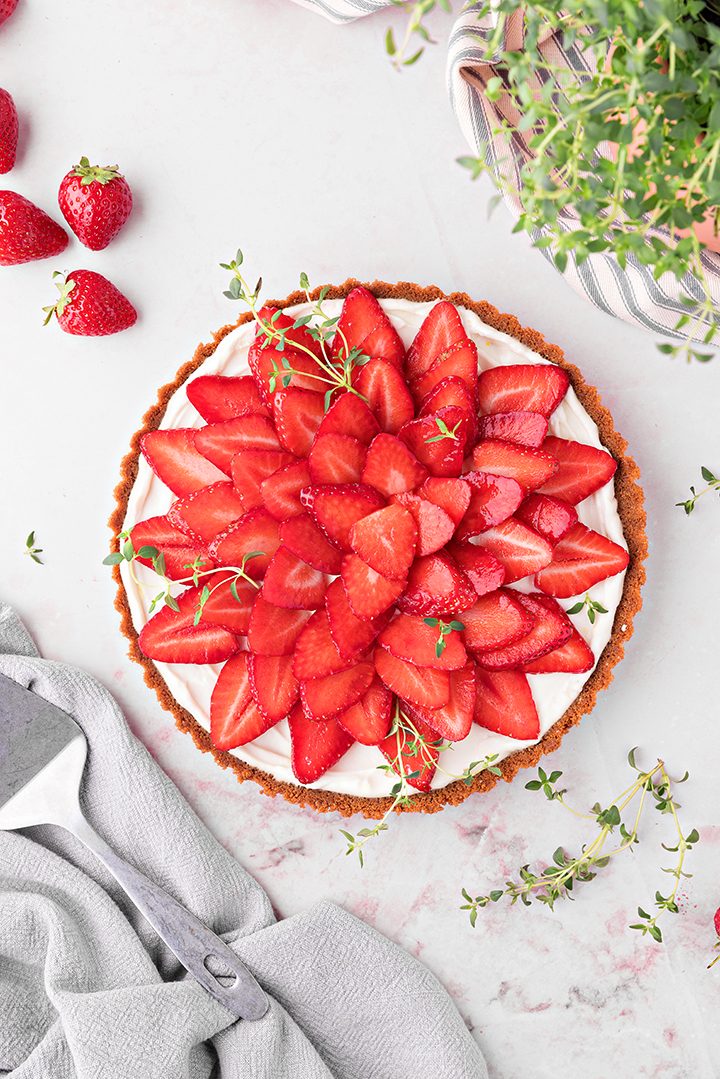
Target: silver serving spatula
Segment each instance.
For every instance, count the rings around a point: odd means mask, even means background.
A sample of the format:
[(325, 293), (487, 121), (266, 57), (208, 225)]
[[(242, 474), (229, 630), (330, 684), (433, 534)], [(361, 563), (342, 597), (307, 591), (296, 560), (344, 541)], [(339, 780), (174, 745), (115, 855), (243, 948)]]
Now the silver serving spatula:
[[(87, 745), (83, 731), (69, 715), (0, 673), (0, 827), (5, 830), (50, 823), (65, 827), (86, 845), (102, 861), (179, 960), (212, 996), (244, 1020), (260, 1019), (270, 1006), (264, 991), (233, 951), (201, 922), (145, 876), (121, 859), (89, 825), (79, 807), (79, 788), (86, 761)], [(208, 966), (208, 962), (226, 982), (235, 974), (231, 985), (222, 984)]]

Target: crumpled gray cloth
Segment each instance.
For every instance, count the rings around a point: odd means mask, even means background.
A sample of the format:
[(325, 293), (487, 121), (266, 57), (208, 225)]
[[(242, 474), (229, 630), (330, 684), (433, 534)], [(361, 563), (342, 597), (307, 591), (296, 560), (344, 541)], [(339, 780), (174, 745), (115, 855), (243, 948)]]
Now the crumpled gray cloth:
[(39, 658), (31, 638), (12, 609), (0, 603), (0, 671), (71, 714), (84, 730), (90, 747), (81, 800), (88, 820), (119, 854), (160, 885), (229, 943), (272, 998), (269, 1012), (258, 1022), (239, 1021), (189, 976), (102, 865), (72, 835), (53, 825), (0, 833), (0, 1072), (18, 1079), (200, 1079), (308, 1079), (487, 1079), (486, 1064), (451, 1000), (434, 976), (407, 953), (340, 908), (324, 901), (302, 914), (277, 923), (264, 891), (212, 837), (177, 790), (131, 733), (112, 696), (83, 671)]

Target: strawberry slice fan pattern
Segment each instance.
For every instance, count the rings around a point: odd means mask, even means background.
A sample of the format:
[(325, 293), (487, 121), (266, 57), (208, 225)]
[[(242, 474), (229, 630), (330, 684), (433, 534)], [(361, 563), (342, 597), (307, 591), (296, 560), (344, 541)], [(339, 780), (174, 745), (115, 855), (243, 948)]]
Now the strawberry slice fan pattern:
[(113, 521), (122, 626), (162, 703), (203, 750), (271, 794), (327, 810), (381, 817), (401, 784), (410, 810), (434, 812), (537, 762), (594, 703), (632, 631), (646, 549), (639, 474), (599, 397), (556, 347), (488, 305), (417, 286), (349, 283), (310, 294), (299, 292), (225, 328), (161, 392), (126, 460)]

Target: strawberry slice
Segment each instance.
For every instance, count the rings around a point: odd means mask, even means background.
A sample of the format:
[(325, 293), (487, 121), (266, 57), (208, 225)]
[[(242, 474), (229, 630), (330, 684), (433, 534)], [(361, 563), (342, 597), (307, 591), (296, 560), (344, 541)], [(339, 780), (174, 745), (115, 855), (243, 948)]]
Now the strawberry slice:
[(262, 592), (256, 594), (247, 630), (247, 647), (255, 653), (266, 655), (291, 655), (294, 651), (300, 633), (312, 615), (311, 611), (280, 608), (268, 602)]
[(515, 517), (532, 528), (554, 545), (563, 537), (578, 520), (578, 513), (571, 504), (563, 500), (547, 495), (543, 495), (533, 492), (523, 502), (516, 512)]
[(433, 743), (439, 741), (435, 733), (418, 716), (413, 722), (423, 742), (418, 740), (415, 734), (400, 728), (381, 742), (378, 747), (399, 775), (404, 775), (410, 785), (423, 792), (429, 791), (439, 755), (439, 748), (434, 747)]
[(514, 479), (527, 491), (533, 490), (548, 480), (558, 468), (558, 463), (552, 455), (542, 450), (507, 442), (488, 440), (479, 443), (475, 448), (472, 456), (475, 469), (498, 476), (506, 476)]
[[(215, 563), (208, 553), (207, 548), (199, 539), (182, 531), (171, 523), (168, 517), (157, 516), (138, 523), (132, 529), (130, 537), (135, 552), (139, 551), (145, 546), (153, 546), (165, 556), (165, 573), (172, 581), (190, 577), (193, 569), (187, 568), (200, 558), (199, 569), (211, 569)], [(138, 561), (153, 569), (152, 557), (140, 557)]]
[(556, 604), (553, 609), (533, 594), (516, 593), (516, 600), (534, 619), (533, 626), (527, 635), (514, 643), (489, 651), (475, 652), (476, 662), (486, 669), (501, 670), (515, 668), (534, 659), (539, 658), (567, 641), (572, 634), (572, 626), (564, 611)]
[(463, 479), (470, 487), (471, 491), (470, 503), (466, 513), (456, 530), (455, 539), (462, 542), (480, 534), (502, 523), (512, 516), (523, 500), (525, 492), (521, 485), (514, 479), (509, 477), (491, 475), (483, 472), (471, 471), (466, 473)]
[(462, 635), (466, 648), (475, 653), (506, 646), (527, 636), (534, 623), (534, 615), (518, 601), (517, 593), (511, 593), (503, 588), (481, 596), (473, 607), (463, 612), (462, 619), (465, 629)]
[(455, 530), (455, 525), (451, 517), (439, 506), (415, 493), (405, 493), (391, 496), (391, 503), (404, 507), (414, 518), (417, 530), (416, 556), (425, 556), (439, 550), (449, 541)]
[(337, 578), (328, 586), (326, 594), (326, 608), (332, 638), (342, 656), (352, 657), (367, 650), (391, 616), (389, 611), (374, 618), (364, 620), (357, 617), (350, 606), (341, 579)]
[(377, 300), (368, 290), (362, 287), (357, 287), (351, 291), (345, 299), (332, 346), (332, 357), (334, 362), (343, 363), (349, 351), (355, 348), (361, 349), (363, 354), (372, 358), (381, 358), (402, 371), (405, 359), (405, 349), (401, 339)]
[(578, 521), (555, 546), (551, 563), (536, 574), (535, 583), (539, 589), (549, 595), (564, 598), (584, 593), (596, 584), (623, 571), (628, 566), (629, 556), (627, 550)]
[(427, 470), (398, 437), (382, 432), (373, 440), (368, 449), (364, 468), (362, 474), (362, 483), (373, 487), (385, 497), (406, 492), (421, 484), (428, 476)]
[(341, 576), (344, 589), (350, 606), (355, 615), (362, 620), (369, 620), (377, 618), (393, 604), (405, 587), (405, 580), (388, 579), (367, 565), (357, 554), (351, 553), (344, 556)]
[(223, 662), (238, 651), (239, 645), (236, 636), (221, 627), (201, 622), (194, 626), (196, 610), (200, 601), (201, 588), (190, 588), (177, 598), (178, 612), (165, 605), (148, 621), (139, 635), (138, 644), (144, 655), (151, 659), (169, 663), (213, 664)]
[(308, 459), (311, 481), (314, 485), (348, 484), (357, 483), (361, 477), (367, 453), (366, 446), (358, 440), (344, 434), (328, 433), (317, 437), (314, 442)]
[(554, 365), (538, 364), (520, 364), (494, 367), (481, 373), (478, 383), (478, 401), (480, 409), (484, 414), (504, 413), (514, 411), (533, 411), (549, 417), (565, 395), (569, 384), (569, 377), (563, 369)]
[(226, 481), (209, 485), (173, 503), (168, 512), (168, 520), (177, 528), (193, 534), (206, 543), (210, 542), (215, 536), (244, 514), (246, 507), (232, 484)]
[(336, 673), (353, 666), (353, 660), (340, 654), (332, 638), (326, 611), (324, 609), (315, 611), (299, 635), (295, 648), (293, 670), (296, 678), (301, 681)]
[(295, 388), (317, 392), (319, 387), (323, 387), (325, 379), (324, 373), (315, 356), (311, 355), (292, 347), (288, 347), (281, 351), (271, 346), (264, 346), (265, 338), (256, 337), (248, 352), (248, 363), (262, 399), (268, 407), (272, 408), (272, 397), (274, 392)]
[(273, 331), (283, 331), (285, 339), (292, 345), (299, 346), (298, 351), (308, 350), (318, 358), (322, 358), (322, 348), (320, 342), (313, 337), (309, 329), (305, 326), (294, 327), (294, 319), (279, 308), (275, 308), (266, 304), (257, 314), (258, 324), (256, 328), (256, 340), (261, 344), (263, 340), (273, 344), (278, 341), (271, 342), (268, 333), (272, 334)]
[[(203, 579), (203, 585), (209, 589), (210, 595), (202, 607), (201, 621), (221, 626), (237, 635), (245, 635), (248, 630), (252, 609), (258, 593), (256, 586), (232, 572), (219, 572)], [(234, 592), (238, 595), (236, 600)]]
[(462, 470), (468, 427), (468, 414), (462, 409), (452, 405), (439, 410), (435, 413), (406, 423), (398, 432), (398, 436), (433, 477), (459, 477)]
[(141, 451), (155, 475), (177, 496), (183, 497), (210, 484), (227, 480), (227, 476), (196, 449), (194, 440), (196, 433), (195, 429), (178, 428), (169, 430), (156, 430), (148, 432), (141, 437), (140, 442)]
[(322, 677), (306, 680), (301, 683), (301, 698), (304, 710), (308, 718), (319, 719), (336, 718), (349, 707), (357, 703), (368, 690), (375, 676), (375, 670), (372, 662), (365, 660), (346, 670)]
[(233, 455), (244, 449), (283, 450), (271, 420), (266, 416), (259, 414), (251, 414), (200, 428), (195, 434), (195, 446), (198, 451), (229, 477)]
[(371, 361), (364, 366), (355, 368), (352, 378), (353, 387), (367, 403), (381, 431), (395, 435), (403, 424), (413, 419), (415, 410), (414, 402), (401, 373), (392, 363), (377, 359)]
[(349, 533), (350, 547), (360, 558), (379, 574), (392, 580), (405, 579), (415, 556), (417, 528), (412, 514), (400, 505), (389, 505), (362, 518), (353, 525)]
[(379, 426), (368, 405), (357, 393), (347, 392), (339, 396), (324, 415), (318, 429), (318, 435), (335, 433), (349, 436), (367, 446), (380, 431)]
[(563, 644), (558, 646), (544, 656), (520, 665), (518, 669), (528, 674), (557, 673), (585, 673), (591, 670), (595, 664), (594, 654), (577, 629), (573, 626), (571, 635)]
[(374, 672), (373, 681), (360, 699), (344, 712), (337, 716), (337, 720), (356, 741), (366, 745), (378, 745), (387, 735), (390, 726), (393, 696)]
[(218, 749), (227, 751), (254, 740), (275, 724), (259, 711), (251, 694), (247, 669), (247, 652), (241, 651), (226, 662), (221, 671), (212, 694), (210, 710), (210, 738)]
[(478, 438), (478, 423), (477, 410), (468, 384), (462, 379), (456, 376), (448, 376), (440, 380), (421, 402), (418, 415), (423, 416), (433, 414), (443, 407), (454, 406), (460, 408), (466, 413), (468, 420), (468, 432), (467, 439), (468, 445), (474, 445)]
[(244, 449), (235, 454), (231, 460), (230, 471), (233, 486), (244, 507), (244, 511), (263, 505), (261, 490), (262, 483), (280, 469), (290, 464), (295, 463), (297, 459), (287, 452), (278, 450)]
[(459, 630), (452, 630), (440, 639), (438, 628), (427, 625), (421, 617), (400, 613), (378, 634), (378, 644), (396, 657), (406, 660), (419, 667), (429, 667), (447, 671), (463, 667), (468, 660)]
[(302, 490), (301, 497), (302, 506), (307, 510), (331, 542), (347, 553), (352, 550), (349, 539), (350, 530), (358, 520), (384, 505), (385, 501), (375, 489), (363, 484), (310, 486)]
[(509, 584), (541, 569), (548, 565), (553, 560), (553, 547), (535, 531), (513, 517), (510, 518), (476, 536), (474, 542), (488, 551), (502, 563), (505, 568), (505, 583)]
[(419, 405), (447, 376), (459, 377), (466, 385), (473, 402), (477, 397), (478, 376), (477, 371), (477, 348), (470, 338), (453, 346), (439, 357), (428, 371), (410, 383), (410, 390), (415, 402)]
[(278, 521), (284, 521), (293, 516), (305, 511), (300, 495), (301, 490), (311, 484), (307, 460), (301, 460), (282, 468), (261, 483), (260, 494), (264, 508)]
[(293, 655), (257, 655), (249, 652), (247, 660), (247, 667), (250, 689), (254, 700), (261, 713), (274, 724), (287, 715), (299, 698), (300, 688), (292, 670)]
[(450, 517), (457, 527), (466, 513), (470, 505), (472, 490), (470, 486), (464, 479), (430, 477), (413, 493), (442, 508)]
[(538, 449), (547, 435), (548, 423), (547, 419), (539, 412), (525, 411), (512, 411), (479, 417), (478, 434), (480, 440), (499, 440)]
[(241, 566), (243, 557), (250, 552), (262, 552), (246, 562), (245, 572), (254, 579), (260, 579), (265, 572), (271, 559), (280, 545), (278, 522), (263, 508), (256, 508), (249, 511), (214, 537), (208, 548), (211, 555), (219, 564)]
[(373, 653), (373, 659), (377, 673), (385, 685), (400, 698), (422, 707), (438, 708), (448, 703), (450, 694), (448, 671), (430, 667), (421, 667), (394, 655), (381, 646), (376, 646)]
[(470, 581), (478, 597), (482, 596), (499, 588), (505, 582), (505, 569), (502, 563), (487, 551), (472, 543), (463, 544), (457, 543), (452, 543), (447, 546), (447, 551)]
[(416, 724), (418, 719), (422, 720), (439, 736), (450, 741), (459, 741), (465, 738), (471, 730), (475, 705), (476, 689), (475, 663), (469, 659), (464, 667), (450, 672), (449, 679), (450, 697), (447, 704), (437, 709), (422, 709), (412, 705), (404, 706)]
[(417, 557), (409, 570), (406, 588), (397, 601), (398, 608), (404, 613), (419, 616), (453, 616), (475, 605), (478, 596), (471, 582), (447, 552), (441, 551), (424, 557)]
[(195, 378), (187, 384), (187, 398), (207, 423), (216, 423), (253, 413), (268, 414), (252, 376), (231, 377), (218, 375), (205, 375)]
[(326, 585), (324, 573), (309, 565), (286, 547), (281, 544), (270, 561), (264, 576), (263, 593), (266, 600), (278, 607), (302, 610), (318, 609), (324, 606)]
[(452, 347), (465, 341), (467, 335), (458, 311), (450, 301), (443, 300), (434, 305), (424, 320), (407, 352), (405, 367), (405, 375), (408, 382), (422, 375), (431, 368), (438, 358)]
[(325, 535), (309, 514), (305, 512), (287, 519), (280, 526), (279, 533), (282, 545), (309, 565), (324, 573), (337, 575), (341, 572), (342, 562), (342, 552), (328, 541)]
[(520, 740), (534, 740), (539, 736), (540, 730), (539, 718), (526, 675), (520, 671), (491, 671), (477, 668), (476, 700), (474, 716), (474, 722), (490, 731)]
[(323, 720), (311, 720), (306, 717), (301, 705), (297, 705), (288, 717), (291, 740), (291, 766), (294, 774), (299, 783), (306, 785), (314, 782), (339, 760), (347, 752), (354, 740), (335, 719)]
[(600, 449), (569, 440), (548, 436), (541, 447), (558, 459), (559, 466), (555, 474), (542, 484), (539, 493), (555, 496), (573, 504), (580, 502), (609, 482), (615, 474), (617, 463), (609, 453)]
[(295, 388), (277, 390), (272, 396), (272, 414), (278, 438), (283, 447), (296, 457), (307, 457), (309, 453), (314, 439), (324, 415), (324, 397), (321, 393)]

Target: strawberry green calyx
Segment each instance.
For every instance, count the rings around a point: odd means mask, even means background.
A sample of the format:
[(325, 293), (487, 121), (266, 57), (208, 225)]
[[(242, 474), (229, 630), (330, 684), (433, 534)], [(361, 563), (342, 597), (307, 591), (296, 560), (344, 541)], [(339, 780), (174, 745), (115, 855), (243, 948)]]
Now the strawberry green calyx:
[(71, 175), (80, 178), (81, 186), (86, 186), (94, 182), (98, 182), (102, 185), (106, 185), (117, 179), (125, 179), (120, 173), (118, 165), (108, 166), (103, 167), (99, 166), (91, 166), (87, 157), (82, 157), (78, 165), (74, 166)]
[[(76, 282), (69, 276), (58, 271), (53, 271), (53, 279), (56, 286), (60, 291), (60, 295), (55, 303), (43, 308), (43, 311), (47, 312), (47, 316), (44, 321), (43, 325), (48, 325), (53, 315), (61, 316), (65, 308), (70, 301), (70, 294), (76, 286)], [(57, 281), (56, 278), (61, 278), (61, 281)]]

